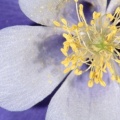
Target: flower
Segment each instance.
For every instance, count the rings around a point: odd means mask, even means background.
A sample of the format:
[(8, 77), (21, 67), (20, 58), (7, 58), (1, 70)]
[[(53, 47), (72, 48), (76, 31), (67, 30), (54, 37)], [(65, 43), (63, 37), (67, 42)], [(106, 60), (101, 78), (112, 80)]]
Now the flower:
[[(119, 39), (120, 41), (119, 32), (120, 32), (118, 24), (120, 20), (120, 8), (118, 7), (115, 12), (114, 15), (110, 14), (110, 13), (102, 15), (100, 14), (102, 13), (93, 11), (93, 18), (90, 22), (90, 25), (87, 24), (83, 10), (83, 6), (84, 5), (80, 4), (78, 9), (78, 0), (75, 0), (76, 4), (76, 7), (79, 23), (76, 25), (73, 24), (71, 28), (65, 19), (61, 19), (62, 24), (54, 20), (54, 24), (59, 27), (60, 27), (66, 31), (67, 33), (68, 34), (64, 33), (63, 36), (66, 40), (63, 44), (63, 48), (61, 50), (63, 54), (64, 54), (66, 58), (62, 62), (66, 68), (63, 73), (67, 73), (73, 70), (76, 75), (80, 75), (89, 70), (90, 70), (88, 85), (89, 87), (93, 87), (93, 83), (99, 84), (105, 87), (107, 85), (106, 84), (103, 79), (103, 75), (104, 71), (106, 74), (106, 69), (108, 68), (112, 76), (111, 77), (112, 80), (116, 80), (119, 84), (120, 82), (120, 77), (118, 72), (116, 69), (114, 61), (120, 64), (120, 62), (119, 58), (120, 54), (117, 49), (120, 49), (120, 45)], [(81, 70), (81, 66), (84, 64), (89, 65), (89, 67), (85, 70)], [(114, 20), (113, 24), (110, 22)], [(70, 53), (70, 49), (72, 50)]]
[[(62, 49), (62, 43), (65, 42), (62, 36), (64, 31), (58, 28), (53, 27), (49, 27), (13, 26), (15, 27), (6, 28), (0, 31), (0, 69), (0, 106), (9, 110), (14, 111), (18, 111), (27, 109), (31, 107), (37, 103), (42, 100), (51, 93), (58, 84), (66, 77), (65, 81), (52, 99), (49, 106), (46, 118), (46, 120), (96, 120), (119, 120), (119, 109), (120, 101), (119, 103), (120, 91), (119, 84), (111, 80), (109, 72), (104, 74), (103, 78), (106, 84), (106, 87), (102, 87), (101, 85), (94, 85), (91, 89), (87, 85), (89, 79), (89, 72), (85, 72), (84, 74), (77, 76), (72, 71), (68, 76), (63, 73), (64, 69), (63, 65), (59, 63), (64, 59), (64, 57), (60, 50), (60, 48), (64, 54), (64, 48)], [(61, 20), (66, 23), (65, 19), (69, 21), (69, 25), (76, 24), (77, 20), (77, 15), (73, 16), (74, 10), (69, 10), (76, 5), (73, 0), (60, 0), (57, 2), (53, 0), (37, 0), (33, 1), (29, 0), (25, 1), (21, 0), (19, 1), (21, 9), (22, 9), (28, 17), (37, 22), (48, 26), (52, 26), (53, 19), (59, 21), (62, 17), (66, 18)], [(104, 1), (86, 0), (92, 4), (101, 14), (110, 13), (116, 8), (117, 4), (120, 4), (118, 0), (112, 2), (111, 0), (106, 12), (107, 1)], [(99, 43), (98, 36), (97, 40), (98, 44), (95, 43), (89, 51), (95, 52), (104, 48), (111, 51), (114, 49), (108, 47), (110, 43)], [(114, 26), (111, 28), (107, 29), (107, 37), (109, 41), (112, 35), (114, 35), (113, 31), (118, 27)], [(78, 50), (75, 43), (71, 47), (74, 53)], [(100, 13), (95, 13), (95, 19), (100, 17)], [(83, 34), (89, 32), (89, 29), (83, 29)], [(75, 68), (76, 74), (81, 74), (80, 70)], [(91, 25), (95, 25), (95, 20), (91, 21)], [(88, 66), (83, 65), (82, 69), (88, 68)], [(112, 18), (112, 14), (108, 14), (108, 18)], [(73, 26), (72, 29), (75, 30), (77, 26)], [(88, 43), (86, 43), (88, 48), (90, 48)], [(119, 72), (119, 69), (116, 65), (116, 68)], [(61, 63), (65, 65), (65, 61)], [(113, 33), (108, 35), (108, 32)], [(100, 62), (102, 61), (100, 56)], [(91, 88), (91, 84), (88, 84), (89, 85)], [(81, 18), (85, 19), (83, 16)], [(66, 35), (64, 33), (64, 38)], [(87, 19), (88, 21), (91, 19)], [(70, 37), (74, 38), (73, 36)], [(113, 41), (110, 42), (113, 43)]]

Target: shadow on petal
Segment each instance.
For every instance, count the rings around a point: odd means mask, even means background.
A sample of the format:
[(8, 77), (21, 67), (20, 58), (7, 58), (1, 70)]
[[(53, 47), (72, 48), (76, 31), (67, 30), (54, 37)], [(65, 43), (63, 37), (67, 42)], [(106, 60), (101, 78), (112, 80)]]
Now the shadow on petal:
[[(44, 68), (52, 64), (55, 65), (61, 64), (61, 62), (64, 58), (64, 57), (60, 50), (62, 47), (63, 41), (64, 43), (64, 37), (63, 39), (62, 35), (60, 35), (56, 34), (56, 35), (53, 36), (53, 35), (50, 36), (45, 39), (41, 42), (37, 41), (34, 42), (35, 46), (37, 46), (38, 51), (39, 51), (37, 56), (36, 57), (34, 62), (35, 64), (38, 63), (39, 65), (39, 63), (41, 64), (42, 62), (42, 67)], [(38, 69), (41, 71), (42, 69), (43, 68)], [(53, 71), (54, 72), (55, 72), (54, 68)], [(42, 36), (37, 36), (40, 37)], [(59, 66), (58, 69), (59, 71)]]

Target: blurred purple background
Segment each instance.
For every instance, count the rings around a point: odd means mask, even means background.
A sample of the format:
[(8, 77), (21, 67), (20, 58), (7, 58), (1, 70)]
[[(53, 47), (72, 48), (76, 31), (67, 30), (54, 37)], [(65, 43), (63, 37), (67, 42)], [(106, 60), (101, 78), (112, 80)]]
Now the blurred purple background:
[[(10, 26), (17, 25), (31, 25), (33, 26), (38, 25), (32, 21), (24, 15), (20, 9), (18, 4), (18, 0), (0, 0), (0, 29)], [(1, 108), (0, 109), (0, 120), (45, 120), (45, 116), (48, 104), (50, 100), (51, 96), (48, 97), (43, 101), (37, 104), (37, 105), (30, 109), (22, 112), (10, 112)]]

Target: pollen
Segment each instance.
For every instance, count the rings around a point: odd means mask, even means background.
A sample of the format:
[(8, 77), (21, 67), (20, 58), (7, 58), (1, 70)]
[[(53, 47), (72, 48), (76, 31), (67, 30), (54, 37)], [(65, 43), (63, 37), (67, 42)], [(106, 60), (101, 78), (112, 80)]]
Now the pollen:
[[(84, 7), (82, 4), (78, 5), (78, 0), (73, 0), (75, 1), (77, 17), (78, 17), (78, 22), (77, 24), (69, 25), (69, 24), (65, 18), (62, 18), (60, 22), (56, 21), (53, 22), (55, 26), (62, 28), (65, 32), (63, 34), (64, 39), (65, 37), (65, 41), (63, 44), (63, 48), (62, 46), (61, 51), (65, 57), (65, 59), (61, 62), (65, 67), (64, 73), (69, 73), (67, 72), (73, 71), (75, 75), (80, 75), (88, 71), (89, 71), (89, 75), (88, 86), (92, 88), (94, 84), (99, 84), (105, 88), (106, 84), (103, 78), (104, 73), (110, 72), (111, 74), (111, 80), (115, 81), (119, 83), (120, 83), (120, 77), (118, 72), (116, 68), (116, 65), (120, 65), (120, 54), (118, 50), (120, 49), (120, 38), (119, 34), (120, 30), (120, 26), (116, 26), (120, 21), (120, 8), (118, 7), (113, 15), (109, 13), (110, 14), (103, 14), (95, 11), (94, 10), (92, 19), (89, 24), (87, 22), (83, 11)], [(89, 65), (87, 69), (83, 70), (81, 68), (83, 64)]]

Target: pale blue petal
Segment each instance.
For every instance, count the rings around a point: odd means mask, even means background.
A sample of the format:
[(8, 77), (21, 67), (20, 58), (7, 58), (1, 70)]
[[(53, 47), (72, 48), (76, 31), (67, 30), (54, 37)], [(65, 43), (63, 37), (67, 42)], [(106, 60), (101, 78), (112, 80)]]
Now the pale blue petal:
[(87, 83), (88, 79), (89, 81), (88, 74), (89, 73), (86, 73), (78, 77), (77, 77), (72, 73), (71, 73), (61, 87), (54, 96), (51, 101), (47, 112), (46, 120), (55, 120), (119, 120), (120, 118), (120, 89), (119, 85), (115, 82), (111, 81), (107, 73), (106, 75), (105, 73), (104, 78), (106, 81), (107, 85), (105, 88), (100, 86), (101, 85), (96, 85), (92, 88), (88, 88)]
[(63, 39), (61, 36), (61, 32), (58, 30), (47, 27), (40, 27), (20, 26), (14, 26), (16, 27), (12, 27), (6, 28), (0, 31), (0, 106), (6, 109), (14, 111), (18, 111), (27, 109), (31, 107), (42, 100), (50, 94), (55, 88), (63, 79), (65, 76), (63, 73), (63, 69), (64, 69), (60, 62), (64, 59), (63, 58), (62, 54), (60, 51), (61, 46), (62, 48)]
[[(75, 5), (75, 4), (74, 0), (33, 0), (19, 0), (19, 4), (21, 9), (25, 14), (29, 18), (37, 23), (49, 26), (53, 26), (53, 21), (55, 20), (60, 21), (62, 17), (63, 18), (67, 19), (70, 25), (74, 23), (77, 23), (78, 21)], [(85, 14), (87, 14), (86, 19), (88, 19), (90, 15), (91, 17), (91, 12), (93, 12), (95, 10), (99, 11), (104, 13), (106, 9), (106, 1), (108, 0), (100, 0), (102, 1), (96, 0), (98, 1), (92, 0), (79, 0), (79, 4), (84, 2), (86, 1), (88, 2), (84, 4), (90, 3)]]
[[(75, 4), (73, 0), (19, 0), (19, 4), (21, 9), (25, 14), (27, 16), (32, 20), (40, 24), (51, 26), (52, 25), (53, 27), (53, 21), (55, 20), (59, 20), (67, 15), (69, 17), (73, 11), (73, 6), (75, 6)], [(71, 6), (71, 9), (67, 10), (69, 6), (69, 9)], [(76, 14), (75, 12), (74, 14)], [(74, 19), (73, 17), (72, 19)]]
[(120, 6), (120, 0), (110, 0), (110, 2), (107, 9), (107, 13), (112, 13), (113, 14), (116, 9), (116, 8)]

